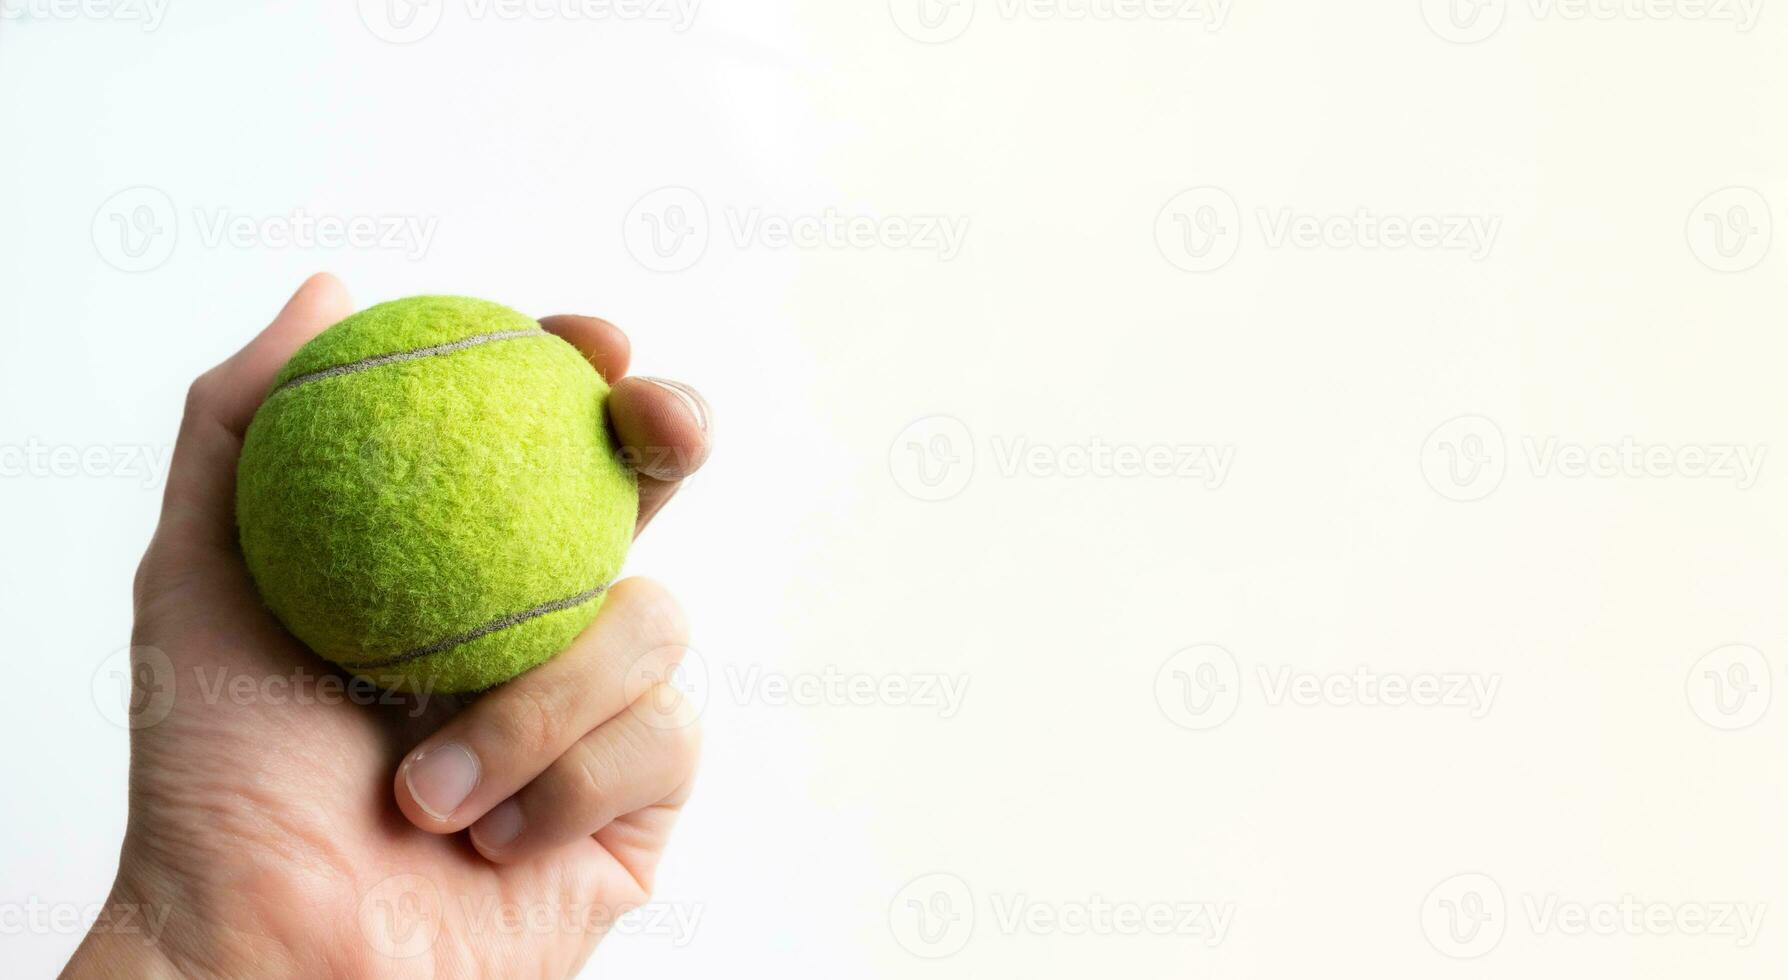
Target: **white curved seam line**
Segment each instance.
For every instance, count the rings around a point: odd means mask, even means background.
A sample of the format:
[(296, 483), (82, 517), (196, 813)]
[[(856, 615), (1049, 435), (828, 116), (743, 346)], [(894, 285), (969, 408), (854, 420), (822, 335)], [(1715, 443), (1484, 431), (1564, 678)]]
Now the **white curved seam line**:
[(275, 387), (268, 397), (286, 390), (326, 379), (359, 372), (388, 364), (405, 362), (454, 352), (496, 341), (536, 336), (550, 336), (546, 331), (538, 329), (518, 329), (470, 336), (457, 341), (410, 350), (372, 356), (356, 361), (298, 375)]

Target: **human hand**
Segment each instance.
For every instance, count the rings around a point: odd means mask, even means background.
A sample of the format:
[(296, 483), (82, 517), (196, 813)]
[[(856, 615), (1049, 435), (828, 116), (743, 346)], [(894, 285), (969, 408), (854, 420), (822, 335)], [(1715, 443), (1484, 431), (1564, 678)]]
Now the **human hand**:
[[(66, 970), (66, 976), (569, 975), (582, 964), (617, 915), (645, 901), (672, 825), (691, 790), (699, 737), (695, 714), (665, 679), (682, 655), (688, 629), (681, 610), (660, 585), (636, 578), (614, 584), (595, 622), (559, 657), (482, 696), (400, 698), (347, 682), (284, 631), (262, 604), (239, 554), (233, 511), (235, 469), (243, 433), (280, 367), (306, 340), (354, 311), (340, 282), (321, 274), (305, 282), (265, 332), (194, 383), (188, 398), (160, 522), (136, 577), (133, 674), (156, 685), (135, 693), (154, 709), (132, 733), (129, 821), (112, 898)], [(559, 315), (541, 324), (578, 347), (611, 384), (610, 423), (640, 478), (639, 529), (644, 527), (708, 454), (709, 414), (698, 394), (676, 383), (625, 377), (630, 345), (618, 328), (595, 318)], [(560, 926), (547, 931), (506, 929), (491, 917), (516, 909), (555, 912)], [(152, 937), (104, 927), (122, 913), (156, 924)]]

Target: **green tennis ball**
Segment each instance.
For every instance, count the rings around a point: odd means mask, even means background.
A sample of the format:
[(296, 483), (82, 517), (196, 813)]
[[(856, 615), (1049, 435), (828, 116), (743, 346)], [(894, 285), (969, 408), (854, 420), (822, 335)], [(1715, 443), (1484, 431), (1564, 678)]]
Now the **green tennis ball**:
[(606, 383), (574, 347), (523, 315), (496, 304), (468, 298), (424, 296), (374, 306), (337, 324), (308, 343), (285, 365), (246, 432), (237, 475), (237, 519), (246, 563), (265, 603), (289, 631), (319, 655), (386, 688), (452, 693), (480, 690), (510, 679), (558, 654), (593, 620), (632, 540), (638, 504), (636, 479), (618, 454), (605, 420)]

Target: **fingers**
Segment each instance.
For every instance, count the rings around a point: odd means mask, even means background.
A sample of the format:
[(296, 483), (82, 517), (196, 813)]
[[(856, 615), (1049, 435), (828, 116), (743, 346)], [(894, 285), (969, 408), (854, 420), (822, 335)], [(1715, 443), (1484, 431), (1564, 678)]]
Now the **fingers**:
[(396, 772), (394, 790), (400, 808), (417, 827), (439, 834), (466, 828), (537, 777), (588, 734), (622, 713), (646, 687), (665, 678), (683, 655), (688, 629), (681, 610), (660, 585), (635, 577), (613, 586), (595, 622), (563, 654), (485, 695), (413, 751)]
[(692, 780), (666, 800), (645, 809), (632, 812), (612, 822), (592, 836), (598, 845), (626, 869), (644, 896), (652, 893), (656, 869), (667, 845), (671, 833), (692, 787)]
[(471, 827), (471, 839), (477, 849), (493, 862), (512, 863), (598, 833), (619, 818), (659, 804), (681, 804), (693, 782), (699, 751), (699, 728), (694, 710), (675, 687), (662, 682), (648, 689), (630, 708), (582, 738), (516, 795), (501, 803)]
[(339, 281), (326, 273), (313, 276), (302, 285), (268, 327), (235, 354), (197, 379), (190, 388), (164, 496), (162, 523), (168, 537), (210, 545), (229, 545), (234, 539), (233, 497), (235, 468), (242, 434), (266, 395), (278, 370), (304, 342), (352, 312), (352, 301)]
[(682, 481), (703, 465), (711, 448), (711, 415), (704, 399), (688, 385), (663, 379), (634, 377), (624, 379), (615, 384), (609, 400), (609, 416), (624, 454), (639, 474), (640, 492), (639, 516), (636, 529), (642, 529), (675, 493)]
[(636, 531), (642, 530), (678, 489), (681, 482), (704, 464), (711, 447), (711, 413), (705, 401), (694, 389), (681, 383), (654, 378), (624, 377), (630, 361), (630, 342), (619, 328), (605, 320), (587, 316), (559, 315), (541, 319), (542, 327), (575, 345), (610, 384), (609, 416), (624, 454), (640, 476), (640, 503)]
[(211, 372), (214, 382), (209, 389), (210, 403), (206, 406), (228, 429), (239, 435), (244, 431), (268, 393), (279, 370), (300, 347), (328, 327), (353, 314), (353, 304), (344, 286), (332, 274), (318, 273), (305, 282), (266, 329)]
[(603, 378), (612, 384), (624, 376), (630, 361), (630, 341), (620, 329), (607, 321), (599, 318), (576, 315), (557, 315), (540, 319), (542, 327), (576, 346)]
[(620, 380), (610, 397), (609, 413), (618, 437), (639, 475), (661, 482), (676, 482), (694, 473), (705, 460), (709, 450), (709, 410), (704, 400), (691, 388), (683, 383), (653, 378), (634, 377)]

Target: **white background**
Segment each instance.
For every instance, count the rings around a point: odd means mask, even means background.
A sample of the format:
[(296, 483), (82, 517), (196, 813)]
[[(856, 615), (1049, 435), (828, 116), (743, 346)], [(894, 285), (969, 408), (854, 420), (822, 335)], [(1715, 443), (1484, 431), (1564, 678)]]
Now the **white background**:
[[(20, 908), (102, 900), (125, 819), (126, 736), (95, 704), (96, 675), (129, 635), (128, 584), (158, 508), (160, 470), (31, 466), (30, 446), (167, 453), (189, 379), (252, 336), (308, 272), (335, 270), (363, 304), (424, 291), (482, 295), (528, 311), (600, 313), (632, 332), (639, 371), (691, 380), (716, 408), (720, 449), (629, 559), (680, 595), (695, 622), (708, 734), (703, 782), (664, 864), (659, 899), (700, 919), (693, 935), (613, 935), (588, 970), (610, 977), (1293, 976), (1367, 968), (1383, 976), (1778, 976), (1788, 954), (1783, 822), (1788, 656), (1783, 303), (1788, 229), (1788, 11), (1678, 1), (1600, 8), (1517, 2), (1357, 4), (1288, 0), (1178, 5), (1014, 5), (1013, 0), (708, 2), (692, 13), (537, 4), (513, 16), (474, 0), (403, 6), (189, 1), (84, 8), (4, 0), (0, 32), (0, 625), (7, 675), (0, 715), (0, 956), (19, 977), (52, 973), (78, 941), (77, 930), (20, 926)], [(967, 683), (958, 710), (894, 697), (785, 704), (764, 681), (831, 676)], [(355, 247), (282, 235), (297, 216), (419, 222), (430, 234)], [(1076, 916), (1101, 904), (1143, 910), (1210, 903), (1226, 921), (1126, 935)], [(1479, 248), (1392, 246), (1354, 230), (1469, 220), (1496, 230)], [(1658, 934), (1575, 934), (1561, 914), (1630, 902), (1669, 908)], [(1394, 685), (1479, 683), (1489, 699), (1390, 705), (1361, 691), (1359, 677)], [(831, 215), (869, 219), (867, 245), (775, 237)], [(1704, 933), (1682, 923), (1761, 905), (1760, 930)], [(953, 249), (897, 233), (939, 218), (967, 231)], [(1226, 453), (1222, 476), (1139, 461)], [(1733, 447), (1763, 458), (1760, 470), (1704, 469)], [(1622, 465), (1622, 440), (1656, 451), (1654, 467)], [(1329, 233), (1313, 243), (1277, 232), (1307, 218)], [(1279, 687), (1308, 674), (1313, 699)]]

